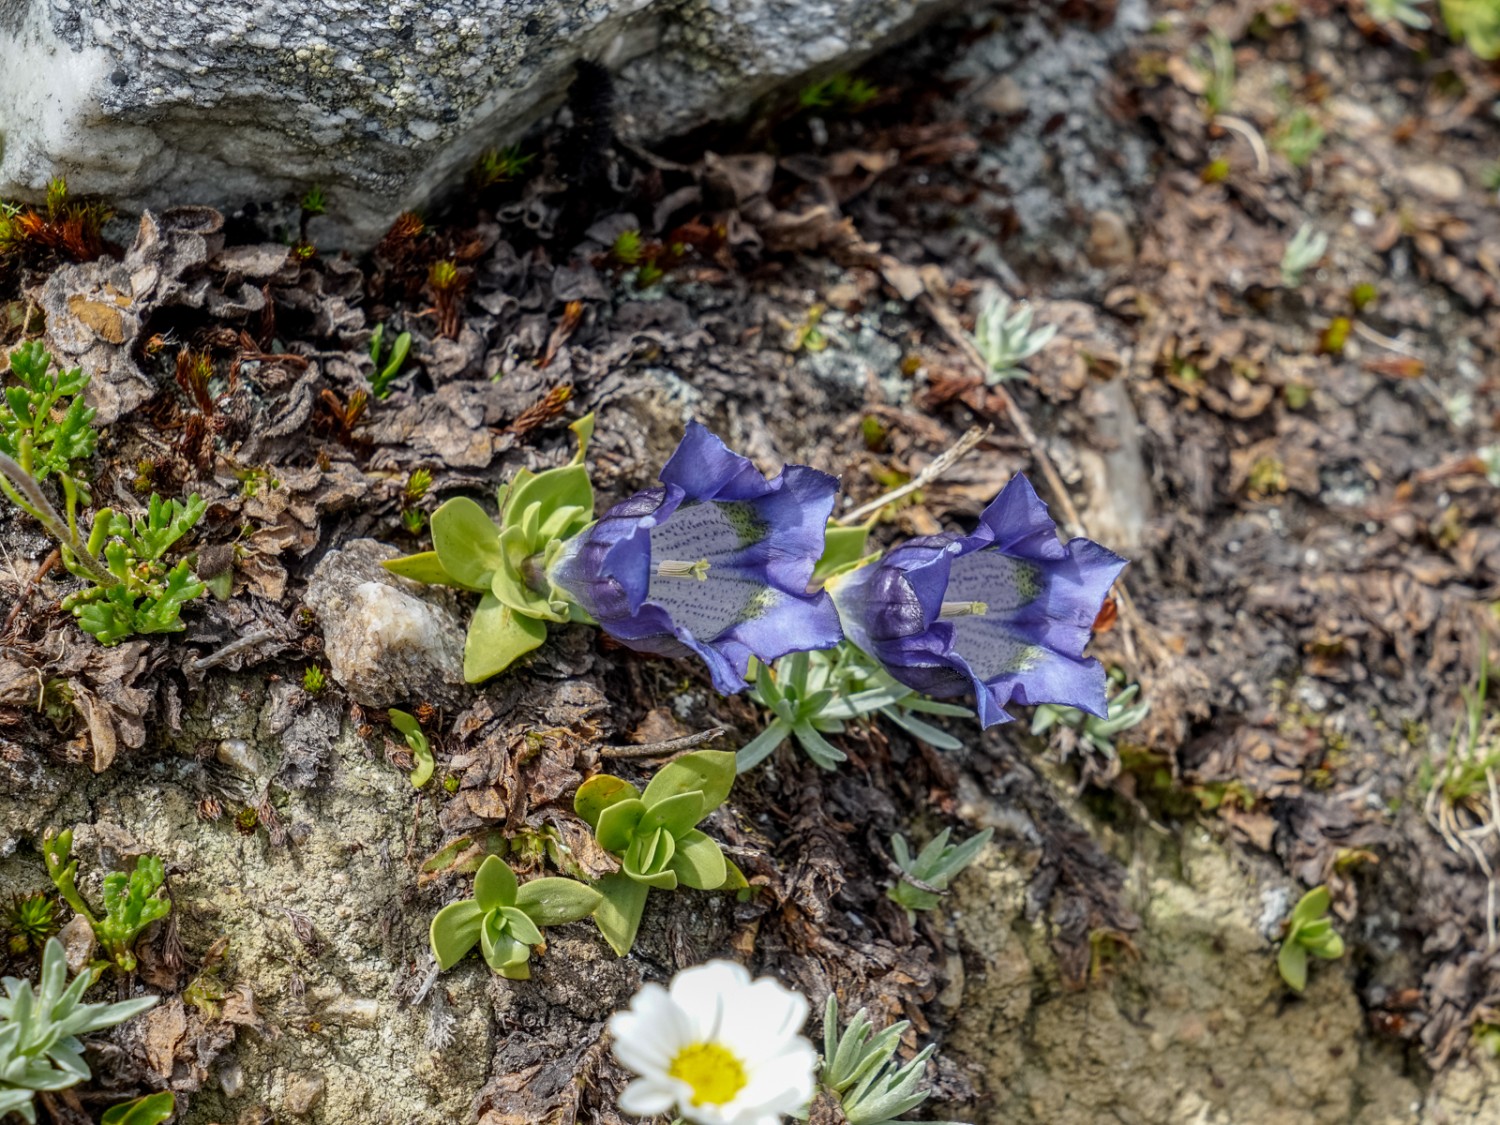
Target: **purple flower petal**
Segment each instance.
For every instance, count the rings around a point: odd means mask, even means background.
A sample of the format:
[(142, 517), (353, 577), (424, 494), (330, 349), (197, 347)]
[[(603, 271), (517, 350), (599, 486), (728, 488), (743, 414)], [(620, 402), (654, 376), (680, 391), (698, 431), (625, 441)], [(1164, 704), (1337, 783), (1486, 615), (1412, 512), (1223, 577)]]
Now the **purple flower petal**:
[(640, 651), (673, 656), (695, 653), (707, 662), (716, 687), (727, 694), (743, 689), (750, 657), (768, 662), (788, 652), (831, 647), (843, 639), (836, 611), (827, 593), (808, 594), (808, 584), (824, 545), (824, 531), (837, 488), (837, 479), (806, 467), (792, 465), (771, 480), (695, 422), (660, 475), (665, 487), (646, 490), (613, 507), (590, 529), (568, 545), (553, 571), (553, 579), (614, 637)]
[(881, 561), (849, 575), (835, 589), (835, 599), (848, 636), (883, 664), (896, 680), (934, 697), (949, 697), (973, 690), (984, 726), (1011, 719), (1005, 708), (1012, 701), (1022, 704), (1058, 703), (1101, 715), (1107, 711), (1104, 668), (1083, 655), (1101, 604), (1126, 562), (1092, 541), (1079, 538), (1065, 545), (1057, 541), (1056, 526), (1024, 476), (1013, 479), (981, 516), (980, 526), (969, 537), (939, 536), (913, 540), (891, 551)]

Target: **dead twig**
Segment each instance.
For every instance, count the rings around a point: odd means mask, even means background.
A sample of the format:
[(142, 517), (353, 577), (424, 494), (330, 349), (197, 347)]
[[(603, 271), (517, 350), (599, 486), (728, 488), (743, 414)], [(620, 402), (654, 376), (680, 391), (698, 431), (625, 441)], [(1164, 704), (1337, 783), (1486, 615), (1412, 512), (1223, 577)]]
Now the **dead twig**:
[(664, 741), (634, 745), (608, 745), (601, 748), (600, 757), (616, 759), (639, 759), (657, 757), (678, 753), (709, 742), (726, 733), (728, 728), (714, 727), (704, 731)]
[(22, 590), (0, 629), (0, 634), (8, 634), (31, 595), (41, 581), (60, 560), (60, 549), (54, 548), (41, 564)]
[(857, 508), (836, 518), (835, 522), (846, 526), (855, 524), (864, 518), (924, 487), (944, 474), (965, 455), (993, 432), (993, 427), (972, 427), (950, 448), (937, 457), (908, 482)]

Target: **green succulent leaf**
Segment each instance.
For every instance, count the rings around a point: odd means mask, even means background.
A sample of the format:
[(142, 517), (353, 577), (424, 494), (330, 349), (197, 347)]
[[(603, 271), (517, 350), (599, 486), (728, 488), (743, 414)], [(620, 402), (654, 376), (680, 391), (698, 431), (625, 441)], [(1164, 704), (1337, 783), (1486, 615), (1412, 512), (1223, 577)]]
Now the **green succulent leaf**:
[(604, 809), (598, 818), (596, 833), (600, 846), (613, 854), (622, 855), (631, 847), (637, 828), (645, 815), (647, 807), (641, 798), (627, 798), (615, 802)]
[(504, 565), (504, 556), (500, 546), (500, 531), (480, 505), (466, 497), (456, 497), (439, 506), (431, 518), (432, 537), (439, 563), (458, 586), (478, 592), (486, 592), (490, 589), (494, 572)]
[(464, 662), (464, 677), (469, 684), (481, 682), (505, 670), (517, 659), (541, 645), (546, 639), (546, 624), (539, 620), (517, 614), (512, 608), (504, 605), (490, 593), (486, 593), (470, 624), (465, 643)]
[(825, 549), (814, 570), (811, 583), (816, 586), (835, 576), (855, 568), (865, 556), (869, 535), (873, 527), (873, 522), (853, 527), (846, 527), (830, 521), (825, 531)]
[(482, 911), (488, 912), (515, 905), (518, 886), (513, 870), (502, 860), (490, 855), (485, 859), (476, 874), (474, 885), (474, 900)]
[(621, 801), (640, 797), (639, 791), (626, 780), (607, 774), (600, 774), (589, 779), (580, 786), (575, 795), (574, 806), (575, 812), (592, 828), (597, 829), (600, 818), (605, 809)]
[(610, 946), (618, 956), (625, 956), (632, 947), (637, 934), (650, 888), (620, 872), (602, 878), (594, 885), (601, 895), (601, 901), (594, 914), (596, 924)]
[(510, 979), (527, 979), (529, 975), (530, 946), (509, 932), (508, 919), (499, 911), (484, 916), (480, 931), (480, 943), (482, 955), (491, 969)]
[(642, 799), (649, 807), (676, 795), (693, 791), (702, 791), (703, 816), (718, 808), (728, 796), (736, 775), (735, 753), (719, 751), (696, 751), (684, 755), (661, 768), (654, 776), (642, 795)]
[(436, 551), (429, 551), (384, 561), (381, 565), (389, 571), (402, 577), (427, 584), (455, 586), (461, 585), (442, 565)]
[(105, 1111), (100, 1120), (100, 1125), (160, 1125), (168, 1120), (175, 1111), (175, 1095), (168, 1090), (151, 1094), (111, 1107)]
[(670, 866), (676, 852), (676, 841), (671, 834), (661, 828), (650, 833), (636, 835), (622, 860), (623, 871), (631, 878), (652, 887), (667, 890), (675, 889), (678, 881), (675, 873)]
[(1331, 905), (1331, 895), (1326, 885), (1320, 885), (1307, 892), (1299, 901), (1293, 910), (1289, 920), (1290, 926), (1294, 929), (1325, 914)]
[(599, 891), (575, 880), (550, 877), (530, 881), (519, 888), (516, 895), (515, 906), (526, 913), (537, 926), (561, 925), (586, 918), (600, 906), (604, 898)]
[(1277, 958), (1278, 969), (1284, 981), (1294, 990), (1300, 993), (1305, 989), (1308, 970), (1308, 950), (1296, 941), (1288, 940), (1283, 943)]
[(475, 901), (466, 900), (450, 904), (439, 911), (430, 924), (430, 944), (440, 969), (447, 970), (460, 961), (479, 941), (482, 922), (486, 913)]
[(529, 945), (543, 945), (544, 939), (539, 928), (526, 912), (515, 906), (500, 907), (500, 913), (505, 918), (507, 931), (519, 941)]
[(662, 829), (673, 836), (678, 838), (694, 827), (704, 816), (704, 794), (700, 791), (690, 791), (677, 794), (648, 805), (636, 829), (637, 834)]
[(698, 890), (715, 890), (723, 888), (728, 880), (728, 865), (720, 845), (700, 831), (693, 829), (678, 837), (671, 863), (671, 869), (681, 884)]

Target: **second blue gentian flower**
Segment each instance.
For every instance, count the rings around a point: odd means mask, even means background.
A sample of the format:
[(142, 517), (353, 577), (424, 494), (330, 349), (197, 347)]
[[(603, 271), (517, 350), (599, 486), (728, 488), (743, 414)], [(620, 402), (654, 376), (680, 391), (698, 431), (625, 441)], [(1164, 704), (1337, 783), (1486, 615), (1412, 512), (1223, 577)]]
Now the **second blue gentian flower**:
[(751, 656), (767, 663), (787, 653), (834, 647), (843, 637), (838, 614), (827, 592), (808, 593), (813, 570), (824, 549), (825, 530), (839, 482), (834, 477), (804, 466), (789, 466), (769, 481), (748, 459), (730, 450), (701, 424), (694, 422), (660, 474), (661, 486), (642, 491), (615, 506), (567, 545), (551, 573), (552, 581), (613, 636), (635, 650), (666, 656), (698, 655), (707, 663), (716, 688), (727, 694), (742, 690)]
[(1007, 704), (1061, 704), (1102, 716), (1107, 712), (1105, 671), (1098, 661), (1082, 657), (1104, 599), (1126, 561), (1091, 540), (1079, 538), (1063, 545), (1046, 507), (1024, 477), (1017, 476), (986, 509), (974, 534), (929, 536), (904, 542), (875, 562), (844, 574), (834, 582), (834, 595), (848, 639), (877, 659), (897, 681), (931, 696), (945, 698), (973, 691), (983, 726), (1010, 720)]

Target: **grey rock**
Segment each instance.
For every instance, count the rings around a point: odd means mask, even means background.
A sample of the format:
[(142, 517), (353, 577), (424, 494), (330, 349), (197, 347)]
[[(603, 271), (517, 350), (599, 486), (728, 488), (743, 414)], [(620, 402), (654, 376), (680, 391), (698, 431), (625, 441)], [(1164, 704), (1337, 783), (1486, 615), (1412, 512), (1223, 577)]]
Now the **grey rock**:
[(169, 0), (107, 0), (87, 6), (72, 0), (0, 0), (0, 40), (8, 45), (0, 76), (0, 196), (40, 197), (49, 178), (63, 172), (75, 191), (103, 194), (130, 210), (187, 201), (222, 206), (298, 199), (313, 183), (326, 186), (337, 207), (313, 229), (321, 246), (368, 245), (406, 208), (423, 204), (456, 180), (485, 148), (516, 140), (527, 126), (556, 107), (580, 58), (601, 62), (616, 74), (619, 131), (633, 137), (658, 135), (742, 111), (766, 91), (814, 69), (828, 69), (904, 32), (922, 13), (941, 9), (949, 0), (508, 0), (292, 3), (287, 0), (234, 0), (188, 5)]
[(357, 704), (381, 708), (412, 701), (457, 704), (465, 692), (462, 670), (465, 620), (448, 593), (389, 574), (379, 563), (400, 554), (389, 546), (367, 539), (357, 540), (320, 560), (309, 585), (306, 602), (316, 615), (325, 637), (325, 650), (333, 677)]
[(311, 1113), (322, 1099), (326, 1089), (326, 1079), (320, 1074), (300, 1076), (289, 1082), (285, 1103), (286, 1112), (295, 1116), (305, 1116)]

